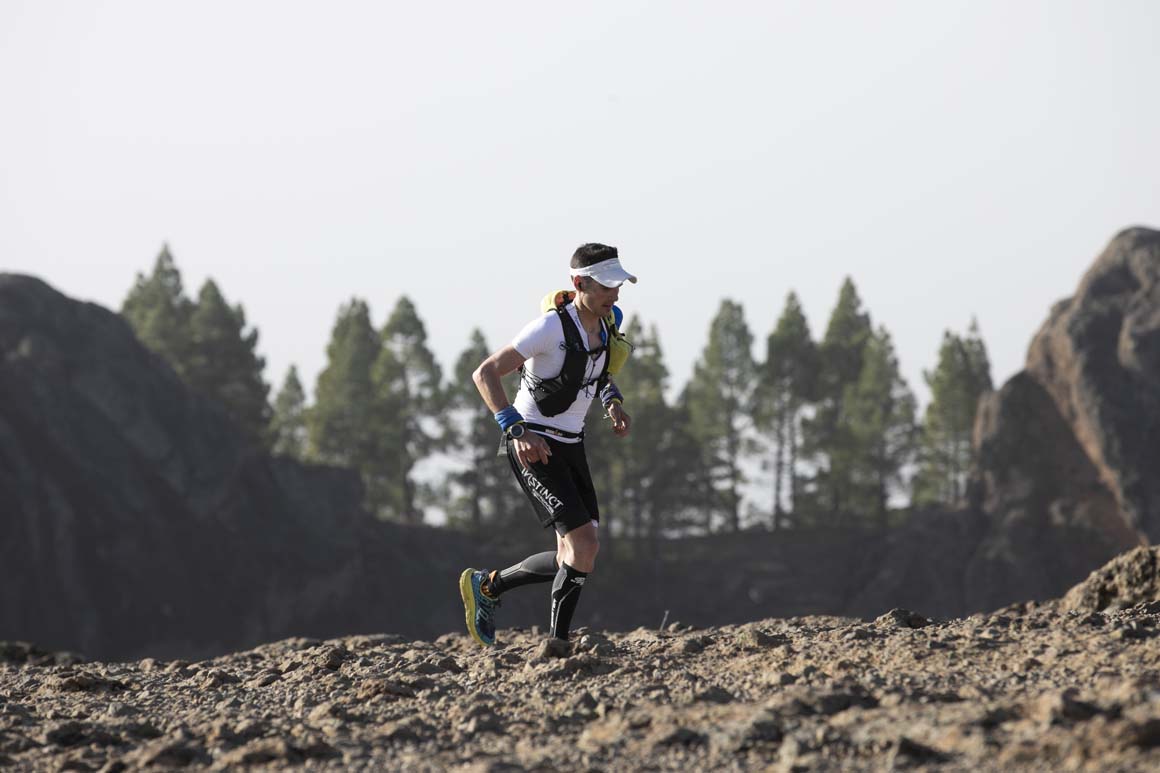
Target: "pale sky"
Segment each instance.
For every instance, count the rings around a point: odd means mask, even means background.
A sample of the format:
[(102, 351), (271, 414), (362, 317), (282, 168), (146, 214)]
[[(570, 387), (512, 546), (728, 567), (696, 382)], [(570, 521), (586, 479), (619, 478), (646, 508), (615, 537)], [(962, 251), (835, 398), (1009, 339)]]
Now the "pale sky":
[(478, 325), (494, 349), (511, 339), (550, 289), (567, 285), (567, 258), (585, 240), (613, 243), (641, 282), (622, 291), (621, 307), (658, 325), (675, 387), (686, 382), (722, 297), (742, 302), (760, 355), (789, 290), (799, 292), (816, 338), (823, 332), (843, 277), (851, 274), (874, 320), (893, 333), (905, 376), (923, 401), (922, 370), (932, 368), (943, 329), (964, 330), (977, 315), (999, 383), (1021, 368), (1027, 345), (1053, 302), (1072, 293), (1087, 266), (1119, 228), (1160, 223), (1160, 2), (678, 2), (518, 3), (71, 2), (0, 0), (0, 270), (35, 274), (72, 296), (118, 308), (137, 271), (149, 270), (163, 242), (169, 242), (191, 295), (209, 275), (257, 327), (274, 390), (294, 362), (311, 392), (338, 307), (353, 295), (365, 298), (379, 325), (402, 293), (415, 301), (446, 373)]

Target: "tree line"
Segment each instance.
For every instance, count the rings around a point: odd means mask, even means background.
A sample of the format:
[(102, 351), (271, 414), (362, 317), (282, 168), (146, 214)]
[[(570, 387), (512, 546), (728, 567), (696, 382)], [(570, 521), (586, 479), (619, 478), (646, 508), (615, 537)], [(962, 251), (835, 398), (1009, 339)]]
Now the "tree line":
[[(963, 504), (971, 458), (971, 434), (979, 397), (992, 388), (989, 359), (976, 322), (963, 334), (945, 331), (933, 370), (923, 372), (932, 399), (920, 418), (914, 394), (902, 376), (889, 332), (873, 322), (850, 278), (845, 279), (821, 340), (815, 340), (797, 295), (790, 291), (760, 359), (753, 356), (754, 338), (738, 302), (722, 300), (691, 377), (674, 399), (657, 327), (632, 316), (625, 332), (636, 348), (618, 383), (634, 421), (632, 435), (622, 440), (600, 429), (602, 409), (595, 403), (589, 417), (588, 458), (600, 490), (602, 517), (614, 532), (656, 542), (664, 536), (754, 528), (887, 528), (927, 506), (954, 508)], [(417, 525), (433, 507), (444, 511), (451, 526), (480, 531), (525, 521), (527, 506), (498, 451), (499, 431), (472, 383), (471, 372), (491, 351), (480, 330), (473, 330), (447, 379), (429, 346), (425, 327), (413, 303), (403, 296), (378, 330), (366, 301), (354, 297), (339, 308), (311, 401), (293, 365), (272, 400), (257, 347), (259, 331), (248, 325), (241, 304), (230, 305), (211, 278), (192, 300), (186, 295), (176, 261), (165, 246), (149, 274), (138, 274), (121, 311), (145, 346), (164, 357), (191, 389), (216, 401), (251, 440), (282, 456), (353, 469), (363, 478), (367, 508), (381, 518)], [(422, 483), (415, 467), (434, 456), (443, 457), (442, 474)], [(754, 496), (755, 487), (768, 485), (764, 496)], [(514, 396), (516, 374), (505, 385)]]

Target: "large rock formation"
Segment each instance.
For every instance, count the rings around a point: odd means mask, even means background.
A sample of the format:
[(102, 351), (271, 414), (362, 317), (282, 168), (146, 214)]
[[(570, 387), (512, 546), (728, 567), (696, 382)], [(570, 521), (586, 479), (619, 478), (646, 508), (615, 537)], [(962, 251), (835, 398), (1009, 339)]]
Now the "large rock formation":
[(361, 486), (351, 473), (275, 459), (252, 447), (214, 404), (191, 393), (166, 364), (139, 344), (124, 319), (98, 306), (69, 300), (36, 278), (0, 274), (0, 638), (30, 639), (49, 646), (79, 649), (91, 656), (190, 654), (220, 651), (292, 634), (384, 629), (403, 616), (412, 632), (434, 623), (430, 610), (440, 610), (446, 620), (458, 613), (453, 595), (396, 594), (398, 585), (417, 565), (454, 574), (467, 545), (453, 534), (430, 540), (426, 529), (404, 529), (374, 522), (360, 510)]
[(976, 506), (989, 526), (966, 567), (964, 585), (968, 610), (986, 609), (1017, 600), (1051, 598), (1111, 557), (1141, 543), (1110, 492), (1042, 384), (1025, 371), (982, 400), (976, 428), (977, 456)]
[(1160, 361), (1160, 232), (1135, 227), (1117, 235), (1084, 277), (1073, 297), (1056, 304), (1028, 350), (1027, 372), (1043, 386), (1130, 525), (1143, 531), (1153, 542), (1160, 537)]
[(1082, 280), (1074, 296), (1056, 304), (1030, 346), (1026, 369), (981, 400), (975, 428), (976, 456), (968, 507), (962, 512), (928, 514), (886, 538), (886, 545), (869, 552), (873, 560), (862, 568), (866, 580), (845, 611), (863, 616), (894, 602), (955, 614), (991, 609), (1017, 600), (1053, 598), (1114, 555), (1146, 542), (1160, 532), (1160, 353), (1160, 232), (1135, 227), (1117, 235)]
[(974, 505), (985, 514), (991, 526), (968, 570), (966, 583), (974, 594), (972, 607), (982, 608), (1019, 598), (1048, 598), (1059, 593), (1111, 557), (1160, 534), (1160, 389), (1160, 232), (1135, 227), (1117, 235), (1081, 281), (1074, 296), (1056, 304), (1030, 346), (1025, 370), (982, 401), (976, 428), (978, 454)]

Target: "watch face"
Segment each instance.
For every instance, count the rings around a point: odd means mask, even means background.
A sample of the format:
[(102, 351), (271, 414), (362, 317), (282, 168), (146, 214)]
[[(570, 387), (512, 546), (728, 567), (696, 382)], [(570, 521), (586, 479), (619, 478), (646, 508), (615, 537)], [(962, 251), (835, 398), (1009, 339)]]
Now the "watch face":
[(520, 422), (509, 427), (508, 432), (509, 436), (513, 439), (517, 439), (523, 436), (526, 430), (525, 426)]

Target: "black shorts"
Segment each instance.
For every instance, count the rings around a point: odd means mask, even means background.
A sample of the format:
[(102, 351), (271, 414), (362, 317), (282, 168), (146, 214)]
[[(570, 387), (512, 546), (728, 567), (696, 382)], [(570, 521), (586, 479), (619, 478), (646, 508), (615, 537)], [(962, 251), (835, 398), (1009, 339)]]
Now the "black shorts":
[(596, 494), (586, 459), (583, 442), (565, 443), (543, 435), (552, 452), (547, 463), (534, 463), (526, 470), (516, 458), (512, 441), (506, 442), (507, 457), (521, 487), (531, 502), (541, 524), (545, 529), (553, 525), (560, 536), (591, 521), (600, 521)]

